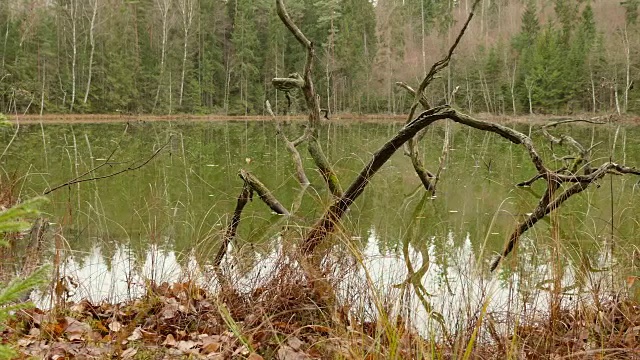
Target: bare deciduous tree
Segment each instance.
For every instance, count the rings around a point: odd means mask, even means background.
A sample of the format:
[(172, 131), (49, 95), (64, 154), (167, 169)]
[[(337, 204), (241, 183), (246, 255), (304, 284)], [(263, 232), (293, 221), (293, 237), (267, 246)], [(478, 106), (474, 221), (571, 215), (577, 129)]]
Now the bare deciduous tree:
[(182, 19), (183, 31), (183, 46), (182, 69), (179, 98), (179, 105), (182, 105), (184, 89), (185, 76), (187, 56), (189, 33), (192, 23), (194, 15), (194, 0), (179, 0), (178, 3)]

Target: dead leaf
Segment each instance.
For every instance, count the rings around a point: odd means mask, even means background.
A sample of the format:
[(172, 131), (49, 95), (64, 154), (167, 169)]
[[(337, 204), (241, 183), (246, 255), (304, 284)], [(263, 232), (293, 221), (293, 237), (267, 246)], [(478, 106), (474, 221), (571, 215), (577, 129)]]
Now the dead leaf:
[(91, 327), (87, 324), (70, 317), (66, 317), (67, 326), (64, 332), (69, 341), (76, 341), (83, 340), (83, 338), (87, 333), (91, 331)]
[(293, 350), (298, 351), (300, 350), (303, 343), (301, 340), (296, 337), (290, 337), (287, 342), (288, 344)]
[(128, 349), (123, 352), (122, 351), (121, 358), (124, 359), (131, 359), (136, 355), (137, 351), (137, 349), (133, 348), (128, 348)]
[(121, 323), (117, 321), (112, 321), (114, 322), (109, 323), (108, 327), (111, 331), (115, 332), (119, 332), (122, 328), (122, 324)]
[(172, 334), (168, 334), (165, 340), (162, 344), (164, 346), (168, 346), (175, 347), (177, 343), (175, 338)]
[(175, 317), (176, 313), (179, 309), (179, 305), (174, 303), (175, 304), (169, 304), (165, 305), (162, 311), (162, 319), (165, 320), (171, 319)]
[(36, 340), (32, 339), (21, 338), (23, 339), (18, 339), (17, 344), (18, 346), (22, 347), (26, 347), (34, 343), (35, 343)]
[(189, 340), (187, 341), (179, 341), (176, 346), (178, 349), (184, 352), (185, 352), (191, 349), (197, 345), (197, 343), (193, 341)]
[(202, 350), (204, 354), (214, 353), (218, 352), (221, 348), (222, 347), (221, 343), (217, 342), (209, 342), (207, 343), (202, 345)]
[(240, 346), (233, 352), (232, 357), (239, 355), (247, 356), (249, 353), (249, 351), (245, 345), (241, 345), (243, 346)]
[(251, 353), (247, 358), (247, 360), (264, 360), (263, 357), (255, 353)]
[(132, 333), (127, 339), (129, 341), (136, 341), (142, 339), (142, 331), (140, 327), (136, 327)]
[(298, 352), (292, 349), (291, 347), (287, 346), (283, 346), (278, 350), (277, 355), (278, 360), (309, 360), (310, 358), (309, 356), (301, 352)]

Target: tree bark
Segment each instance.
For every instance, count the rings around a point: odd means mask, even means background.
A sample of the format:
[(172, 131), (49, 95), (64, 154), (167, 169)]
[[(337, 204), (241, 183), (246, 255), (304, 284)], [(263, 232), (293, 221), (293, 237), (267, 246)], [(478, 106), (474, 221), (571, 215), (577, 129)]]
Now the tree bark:
[(156, 3), (161, 16), (162, 24), (162, 36), (160, 68), (159, 70), (158, 85), (155, 98), (152, 112), (155, 112), (158, 102), (163, 79), (165, 64), (166, 49), (168, 26), (168, 14), (171, 3), (170, 0), (156, 0)]
[(179, 100), (179, 105), (182, 106), (184, 87), (186, 67), (188, 44), (188, 40), (189, 32), (193, 18), (193, 0), (180, 0), (179, 3), (180, 11), (182, 16), (183, 24), (183, 30), (184, 36), (183, 47), (182, 68), (180, 89)]
[(286, 10), (282, 0), (276, 0), (277, 13), (283, 23), (296, 39), (306, 50), (307, 54), (303, 77), (305, 83), (302, 89), (309, 112), (308, 150), (323, 178), (327, 184), (331, 193), (338, 198), (342, 196), (343, 192), (337, 177), (331, 165), (327, 159), (318, 141), (318, 130), (320, 123), (320, 111), (319, 100), (314, 87), (312, 78), (312, 74), (315, 52), (313, 43), (309, 41), (299, 28), (294, 24)]
[(269, 101), (266, 101), (266, 108), (267, 112), (271, 115), (276, 124), (276, 131), (278, 136), (284, 141), (288, 151), (291, 155), (296, 171), (296, 177), (299, 183), (304, 187), (310, 184), (305, 172), (301, 157), (296, 147), (298, 144), (302, 143), (306, 139), (308, 135), (306, 131), (302, 136), (293, 142), (289, 140), (282, 130), (280, 122), (276, 119), (275, 115), (272, 110)]
[(92, 68), (95, 49), (95, 33), (94, 35), (95, 27), (95, 23), (97, 15), (98, 7), (98, 0), (91, 0), (92, 9), (92, 13), (90, 23), (89, 35), (90, 45), (90, 54), (88, 66), (88, 73), (87, 84), (83, 101), (86, 105), (90, 91), (92, 78)]
[(282, 215), (289, 215), (288, 210), (282, 206), (278, 200), (272, 195), (270, 190), (256, 177), (251, 173), (244, 170), (240, 170), (239, 175), (242, 180), (254, 191), (255, 191), (263, 202), (273, 211), (277, 214)]

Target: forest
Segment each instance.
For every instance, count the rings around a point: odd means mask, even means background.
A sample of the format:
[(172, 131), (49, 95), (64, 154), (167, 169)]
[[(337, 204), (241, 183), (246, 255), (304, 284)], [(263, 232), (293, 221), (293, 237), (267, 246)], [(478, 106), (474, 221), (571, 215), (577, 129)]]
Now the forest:
[[(302, 71), (306, 54), (277, 20), (273, 0), (8, 0), (0, 2), (0, 111), (9, 114), (54, 114), (58, 113), (115, 114), (177, 114), (265, 115), (265, 100), (271, 100), (277, 113), (282, 113), (284, 96), (271, 86), (271, 79)], [(640, 49), (639, 0), (484, 0), (448, 68), (427, 90), (426, 96), (433, 105), (448, 103), (468, 113), (514, 114), (635, 113), (640, 111), (640, 97), (632, 85), (640, 64), (637, 54)], [(401, 81), (414, 87), (424, 76), (430, 64), (443, 56), (469, 10), (470, 0), (294, 0), (288, 6), (292, 17), (317, 47), (314, 74), (322, 107), (333, 113), (403, 113), (411, 100), (395, 83)], [(305, 112), (302, 95), (292, 92), (294, 111)]]

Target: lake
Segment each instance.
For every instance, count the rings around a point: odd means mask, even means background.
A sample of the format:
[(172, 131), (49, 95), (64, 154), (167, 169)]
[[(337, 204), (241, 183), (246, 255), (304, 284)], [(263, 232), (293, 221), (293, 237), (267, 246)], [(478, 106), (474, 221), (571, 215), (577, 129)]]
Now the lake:
[[(135, 122), (127, 123), (22, 125), (2, 160), (3, 171), (10, 176), (25, 176), (20, 189), (21, 197), (30, 197), (75, 178), (110, 160), (86, 177), (103, 176), (142, 163), (161, 147), (159, 154), (141, 168), (96, 181), (84, 182), (53, 191), (45, 212), (53, 230), (64, 239), (64, 260), (61, 271), (78, 283), (70, 298), (118, 301), (141, 294), (146, 279), (176, 281), (193, 275), (205, 282), (211, 277), (209, 266), (243, 185), (237, 174), (239, 169), (249, 170), (265, 183), (284, 206), (290, 208), (300, 194), (291, 160), (283, 143), (276, 138), (274, 124), (266, 121), (231, 121), (227, 122)], [(402, 241), (410, 241), (410, 252), (419, 268), (420, 258), (429, 259), (430, 267), (422, 282), (437, 302), (440, 295), (467, 296), (493, 282), (498, 299), (502, 291), (512, 291), (514, 286), (523, 293), (547, 289), (554, 264), (562, 264), (563, 291), (579, 293), (588, 290), (596, 277), (615, 276), (619, 282), (638, 272), (636, 255), (640, 230), (640, 187), (637, 176), (609, 176), (568, 202), (524, 235), (516, 252), (508, 257), (496, 275), (489, 274), (489, 264), (517, 223), (533, 210), (545, 186), (539, 182), (530, 188), (518, 188), (514, 185), (531, 177), (536, 172), (522, 148), (494, 135), (456, 125), (438, 124), (430, 127), (420, 145), (428, 170), (437, 170), (445, 132), (449, 131), (450, 143), (436, 198), (427, 198), (408, 158), (398, 151), (375, 177), (344, 219), (336, 249), (348, 252), (345, 240), (362, 251), (372, 282), (386, 288), (403, 280), (406, 273), (402, 252)], [(256, 198), (246, 208), (226, 263), (248, 284), (255, 280), (282, 247), (282, 220)], [(402, 127), (396, 123), (342, 123), (335, 121), (321, 127), (321, 141), (345, 189), (374, 152)], [(568, 133), (587, 146), (596, 145), (592, 159), (596, 165), (609, 159), (632, 166), (640, 166), (640, 127), (611, 125), (569, 125), (552, 130), (555, 134)], [(303, 194), (300, 208), (286, 221), (290, 226), (286, 237), (292, 240), (315, 222), (332, 200), (305, 149), (300, 148), (312, 186)], [(550, 145), (536, 126), (518, 125), (518, 130), (531, 135), (549, 168), (559, 168), (570, 149)], [(302, 132), (301, 124), (295, 122), (284, 126), (291, 138)], [(11, 140), (14, 129), (3, 129), (2, 138), (3, 149)]]

